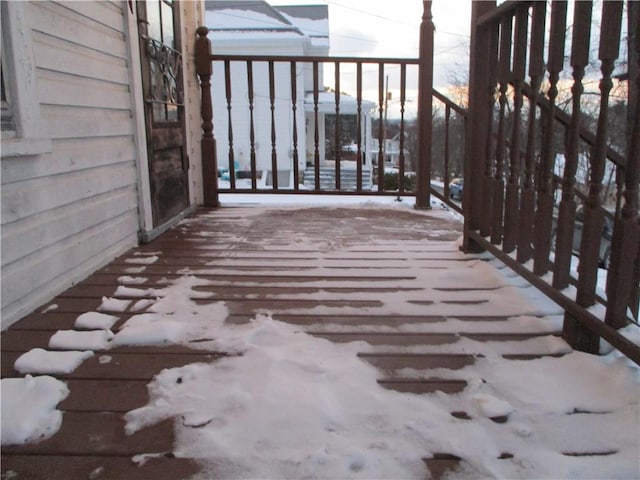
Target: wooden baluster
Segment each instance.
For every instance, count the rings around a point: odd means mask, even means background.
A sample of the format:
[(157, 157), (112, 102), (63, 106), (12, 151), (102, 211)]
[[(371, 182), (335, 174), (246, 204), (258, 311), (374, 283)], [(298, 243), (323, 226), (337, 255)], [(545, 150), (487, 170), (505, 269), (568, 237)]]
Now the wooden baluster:
[(596, 301), (596, 289), (599, 260), (599, 252), (604, 221), (604, 216), (601, 194), (606, 162), (609, 98), (613, 83), (611, 77), (614, 67), (614, 61), (618, 58), (623, 2), (611, 0), (602, 3), (602, 16), (599, 51), (602, 77), (599, 86), (601, 94), (600, 99), (600, 106), (596, 136), (596, 142), (592, 149), (590, 163), (589, 194), (584, 206), (585, 217), (580, 250), (580, 267), (576, 301), (583, 306), (592, 306)]
[(293, 148), (293, 179), (294, 183), (293, 188), (296, 193), (299, 189), (299, 160), (298, 143), (297, 120), (297, 66), (295, 61), (292, 61), (290, 65), (291, 75), (291, 94), (292, 108), (293, 124), (292, 126), (293, 130), (292, 134)]
[(573, 33), (571, 55), (571, 64), (573, 68), (572, 105), (572, 116), (566, 143), (564, 172), (562, 183), (562, 198), (559, 208), (554, 267), (553, 286), (557, 289), (563, 289), (569, 286), (572, 248), (576, 206), (574, 189), (578, 160), (579, 133), (581, 125), (581, 99), (584, 89), (582, 83), (585, 68), (588, 63), (592, 9), (592, 1), (583, 1), (574, 3)]
[(319, 66), (318, 62), (313, 62), (313, 86), (314, 118), (314, 187), (316, 191), (320, 191), (320, 163), (319, 140)]
[(400, 79), (400, 119), (399, 160), (399, 193), (405, 193), (405, 157), (404, 152), (405, 118), (406, 88), (406, 64), (401, 64)]
[(217, 177), (217, 160), (216, 143), (213, 133), (213, 112), (211, 94), (211, 77), (212, 73), (211, 46), (208, 37), (208, 27), (201, 26), (196, 30), (197, 36), (194, 51), (196, 62), (196, 71), (200, 81), (201, 97), (202, 137), (201, 141), (204, 206), (209, 207), (219, 207), (219, 201)]
[(566, 35), (567, 2), (563, 0), (556, 0), (552, 3), (548, 55), (549, 88), (547, 94), (549, 102), (549, 108), (544, 118), (545, 124), (543, 131), (541, 145), (541, 163), (539, 181), (537, 190), (538, 198), (534, 230), (535, 241), (534, 246), (534, 266), (533, 270), (536, 275), (544, 275), (549, 269), (550, 264), (549, 260), (552, 238), (552, 227), (554, 200), (553, 193), (554, 189), (553, 176), (553, 168), (555, 156), (554, 143), (555, 104), (558, 93), (557, 87), (560, 73), (564, 66), (565, 39)]
[(335, 63), (335, 90), (334, 94), (335, 108), (335, 130), (334, 134), (335, 152), (335, 187), (337, 191), (341, 191), (341, 180), (340, 176), (341, 172), (341, 149), (342, 147), (340, 137), (341, 130), (340, 125), (340, 64), (337, 60)]
[(512, 78), (514, 93), (514, 108), (512, 118), (512, 132), (510, 146), (510, 162), (508, 182), (506, 188), (503, 251), (509, 253), (515, 249), (518, 239), (519, 217), (520, 173), (521, 155), (521, 135), (522, 125), (521, 116), (523, 101), (523, 86), (525, 74), (528, 26), (528, 7), (525, 3), (519, 7), (515, 14), (515, 38), (513, 52), (513, 65)]
[[(578, 150), (579, 134), (581, 123), (581, 97), (584, 90), (582, 83), (585, 67), (588, 63), (592, 9), (592, 1), (575, 2), (574, 9), (574, 16), (571, 60), (574, 82), (572, 89), (573, 98), (571, 123), (568, 134), (566, 149), (562, 191), (562, 198), (559, 209), (555, 263), (554, 270), (553, 286), (558, 289), (564, 289), (569, 285), (576, 207), (574, 188), (579, 154)], [(563, 326), (563, 337), (574, 348), (581, 350), (593, 352), (598, 350), (599, 338), (590, 331), (583, 328), (577, 320), (565, 314)]]
[(530, 45), (529, 73), (532, 92), (529, 102), (529, 114), (525, 160), (525, 172), (521, 196), (519, 233), (517, 259), (520, 263), (524, 263), (531, 259), (533, 250), (535, 195), (534, 186), (535, 160), (536, 162), (538, 123), (536, 119), (537, 106), (541, 84), (544, 73), (544, 60), (543, 56), (544, 46), (546, 7), (546, 2), (533, 2), (532, 27)]
[[(636, 2), (628, 2), (628, 32), (632, 32), (628, 36), (628, 56), (629, 74), (628, 105), (633, 107), (628, 109), (627, 116), (628, 133), (627, 134), (627, 142), (635, 142), (636, 148), (640, 140), (640, 134), (633, 135), (632, 132), (637, 132), (633, 126), (638, 119), (640, 108), (638, 103), (640, 95), (640, 79), (634, 83), (633, 79), (638, 77), (640, 70), (640, 4)], [(633, 205), (637, 215), (638, 209), (638, 194), (640, 175), (640, 151), (636, 149), (634, 154), (628, 152), (628, 162), (625, 192), (630, 192), (624, 197), (630, 205), (628, 212), (633, 212)], [(628, 305), (636, 320), (640, 319), (640, 232), (636, 230), (637, 251), (631, 282), (631, 292)], [(636, 218), (636, 229), (640, 227), (640, 218)], [(631, 149), (628, 143), (627, 152)], [(628, 239), (627, 235), (622, 238)]]
[[(486, 135), (483, 147), (485, 152), (484, 159), (484, 166), (482, 182), (483, 187), (482, 194), (482, 201), (483, 207), (480, 213), (480, 223), (479, 227), (480, 233), (484, 238), (491, 234), (494, 175), (494, 141), (493, 137), (494, 117), (494, 109), (496, 104), (498, 65), (498, 46), (500, 26), (499, 23), (493, 23), (490, 28), (488, 43), (489, 52), (488, 55), (488, 77), (489, 81), (486, 87), (487, 96), (486, 99), (487, 104), (486, 113)], [(467, 180), (467, 187), (469, 184), (469, 180)]]
[(275, 81), (274, 64), (273, 60), (268, 62), (269, 88), (269, 95), (271, 118), (271, 157), (272, 179), (273, 190), (278, 190), (278, 182), (277, 159), (276, 136), (275, 105)]
[(444, 195), (447, 200), (450, 196), (450, 189), (449, 185), (451, 180), (450, 177), (450, 124), (451, 108), (449, 104), (446, 104), (445, 109), (445, 122), (444, 155)]
[(385, 96), (384, 87), (384, 64), (379, 62), (378, 94), (379, 92), (379, 114), (378, 137), (379, 141), (378, 150), (378, 192), (382, 192), (384, 189), (384, 153), (385, 143), (384, 109), (384, 100)]
[(247, 61), (247, 75), (248, 89), (249, 111), (250, 157), (251, 179), (251, 187), (253, 191), (257, 190), (257, 170), (256, 159), (255, 136), (254, 111), (254, 98), (253, 75), (253, 65), (252, 61)]
[(357, 61), (356, 67), (357, 85), (356, 89), (357, 103), (357, 156), (356, 160), (357, 178), (357, 190), (362, 191), (362, 177), (363, 173), (362, 168), (362, 140), (363, 136), (362, 113), (362, 63)]
[(228, 146), (229, 150), (228, 155), (228, 160), (230, 180), (230, 187), (233, 191), (236, 189), (235, 166), (235, 162), (233, 140), (232, 115), (232, 95), (231, 86), (230, 63), (229, 59), (224, 61), (225, 71), (225, 89), (227, 105), (228, 121)]
[(506, 156), (506, 121), (507, 92), (509, 84), (511, 51), (512, 17), (502, 19), (500, 27), (499, 67), (498, 71), (499, 93), (499, 102), (498, 135), (496, 149), (496, 164), (492, 189), (493, 196), (492, 201), (492, 210), (491, 243), (498, 244), (502, 242), (503, 229), (504, 199), (504, 168)]
[(623, 192), (623, 203), (620, 216), (615, 222), (611, 249), (611, 259), (606, 288), (608, 301), (605, 322), (616, 329), (626, 326), (626, 309), (630, 308), (636, 319), (638, 318), (640, 241), (640, 219), (638, 215), (638, 203), (640, 171), (640, 5), (634, 2), (629, 2), (629, 32), (631, 32), (629, 43), (629, 105), (627, 150)]

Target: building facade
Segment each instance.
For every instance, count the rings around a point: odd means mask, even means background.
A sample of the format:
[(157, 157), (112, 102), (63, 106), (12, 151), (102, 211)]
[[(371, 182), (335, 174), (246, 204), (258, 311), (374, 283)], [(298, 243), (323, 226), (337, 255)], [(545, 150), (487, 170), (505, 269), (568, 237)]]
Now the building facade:
[[(200, 123), (198, 85), (194, 71), (193, 48), (196, 27), (203, 22), (203, 5), (199, 2), (161, 2), (94, 1), (71, 2), (2, 2), (2, 122), (1, 163), (2, 325), (3, 329), (140, 242), (149, 240), (178, 221), (187, 212), (202, 201), (199, 142)], [(160, 88), (164, 83), (173, 86), (168, 90)]]

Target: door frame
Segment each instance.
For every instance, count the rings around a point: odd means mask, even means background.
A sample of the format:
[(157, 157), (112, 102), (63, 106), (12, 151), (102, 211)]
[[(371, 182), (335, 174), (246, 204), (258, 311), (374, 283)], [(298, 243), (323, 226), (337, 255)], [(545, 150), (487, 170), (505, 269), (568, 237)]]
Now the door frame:
[[(130, 66), (129, 70), (132, 101), (132, 112), (134, 127), (134, 140), (136, 147), (136, 165), (138, 180), (139, 237), (140, 243), (148, 243), (169, 229), (196, 210), (199, 196), (192, 191), (194, 182), (191, 176), (199, 170), (191, 165), (188, 172), (189, 194), (189, 205), (177, 215), (160, 225), (154, 227), (153, 220), (151, 194), (151, 182), (149, 168), (149, 150), (147, 144), (147, 135), (145, 105), (145, 98), (142, 79), (142, 60), (140, 52), (140, 39), (138, 31), (138, 18), (136, 2), (129, 1), (125, 2), (127, 35), (129, 39), (128, 44)], [(190, 113), (185, 101), (184, 120), (186, 151), (190, 158), (190, 163), (199, 156), (191, 154), (193, 149), (189, 130), (192, 126), (189, 121)], [(185, 29), (181, 28), (179, 32), (183, 53), (183, 77), (187, 71), (184, 65), (188, 59), (186, 53), (189, 49), (186, 43)], [(180, 18), (180, 24), (183, 25), (183, 8), (176, 8)], [(184, 90), (185, 100), (188, 94), (185, 84)]]

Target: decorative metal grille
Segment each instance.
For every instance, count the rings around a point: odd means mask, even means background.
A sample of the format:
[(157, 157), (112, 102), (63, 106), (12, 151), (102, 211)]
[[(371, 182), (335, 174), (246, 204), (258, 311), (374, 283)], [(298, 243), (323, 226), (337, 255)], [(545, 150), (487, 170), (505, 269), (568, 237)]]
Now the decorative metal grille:
[(157, 103), (167, 105), (183, 105), (183, 97), (179, 80), (181, 67), (182, 57), (181, 53), (152, 38), (146, 38), (146, 51), (149, 62), (150, 72), (150, 85), (146, 100), (151, 103)]

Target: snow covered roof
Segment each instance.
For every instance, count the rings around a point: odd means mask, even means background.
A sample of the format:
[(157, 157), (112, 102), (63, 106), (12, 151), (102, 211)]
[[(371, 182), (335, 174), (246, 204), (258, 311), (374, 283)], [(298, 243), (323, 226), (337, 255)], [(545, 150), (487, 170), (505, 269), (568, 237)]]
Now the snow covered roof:
[(210, 37), (213, 41), (222, 42), (245, 42), (258, 41), (262, 43), (267, 39), (275, 42), (297, 40), (301, 42), (305, 42), (312, 47), (329, 48), (328, 8), (326, 5), (306, 6), (272, 6), (263, 0), (205, 0), (205, 7), (206, 23), (210, 31)]
[(310, 38), (314, 46), (322, 46), (329, 47), (329, 18), (327, 5), (292, 5), (290, 6), (280, 6), (274, 7), (279, 11), (293, 24), (297, 26), (306, 36)]

